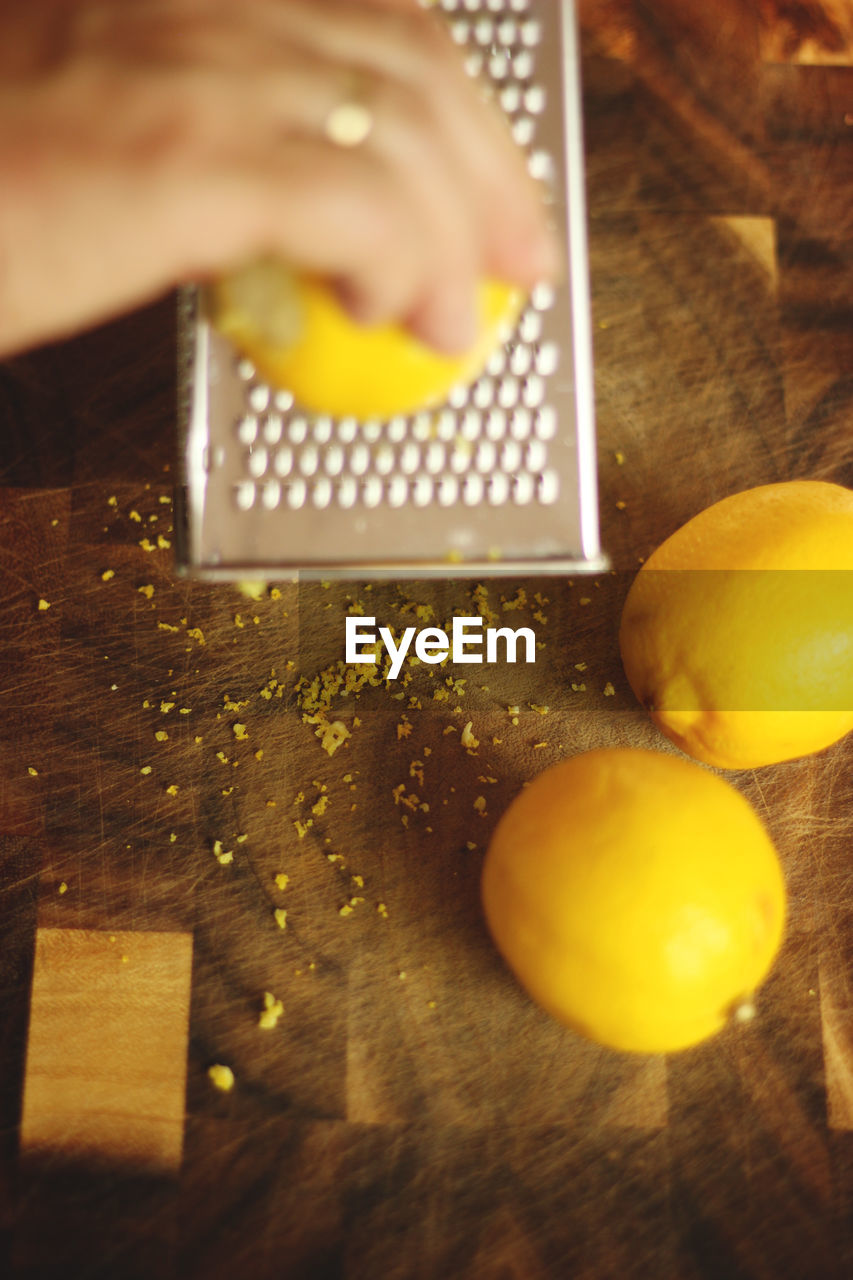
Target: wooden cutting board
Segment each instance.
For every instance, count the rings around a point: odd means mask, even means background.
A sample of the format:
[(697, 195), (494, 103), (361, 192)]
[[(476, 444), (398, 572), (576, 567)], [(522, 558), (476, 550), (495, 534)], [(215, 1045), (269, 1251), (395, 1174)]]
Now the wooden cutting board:
[[(170, 490), (174, 442), (174, 332), (172, 300), (0, 368), (0, 692), (0, 933), (0, 1274), (12, 1277), (312, 1277), (519, 1280), (620, 1277), (846, 1277), (853, 1267), (853, 823), (852, 742), (816, 758), (734, 777), (768, 822), (785, 864), (792, 900), (787, 942), (752, 1023), (673, 1058), (636, 1058), (600, 1050), (559, 1027), (525, 999), (494, 953), (480, 919), (477, 878), (490, 830), (522, 782), (562, 756), (603, 743), (662, 744), (625, 684), (614, 643), (621, 602), (641, 558), (685, 519), (718, 497), (756, 483), (806, 476), (853, 484), (853, 39), (848, 4), (587, 2), (582, 7), (602, 536), (615, 570), (594, 580), (474, 583), (281, 586), (255, 601), (232, 587), (177, 582), (172, 571)], [(541, 645), (535, 666), (470, 667), (331, 698), (350, 735), (331, 756), (305, 720), (333, 687), (352, 604), (391, 622), (478, 606), (535, 629)], [(228, 1093), (209, 1078), (214, 1064), (234, 1072)], [(461, 732), (470, 720), (479, 747), (466, 751)]]

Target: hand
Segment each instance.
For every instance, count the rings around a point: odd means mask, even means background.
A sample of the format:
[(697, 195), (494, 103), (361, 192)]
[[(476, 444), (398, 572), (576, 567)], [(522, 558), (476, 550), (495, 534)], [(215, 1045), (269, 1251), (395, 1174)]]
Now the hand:
[[(206, 278), (256, 255), (271, 253), (335, 280), (350, 309), (366, 320), (401, 320), (431, 344), (454, 350), (471, 338), (474, 280), (488, 274), (528, 287), (556, 271), (560, 255), (545, 218), (541, 195), (499, 115), (468, 76), (440, 20), (409, 0), (144, 0), (0, 0), (0, 355), (64, 335), (146, 301), (180, 282)], [(341, 148), (324, 132), (331, 113), (356, 92), (373, 123), (361, 145)]]

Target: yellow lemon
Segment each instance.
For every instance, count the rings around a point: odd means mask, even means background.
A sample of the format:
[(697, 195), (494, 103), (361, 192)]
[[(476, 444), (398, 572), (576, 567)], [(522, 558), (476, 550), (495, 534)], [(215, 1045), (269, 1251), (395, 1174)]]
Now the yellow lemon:
[(482, 898), (487, 923), (499, 951), (529, 994), (551, 1014), (594, 1041), (618, 1050), (667, 1053), (694, 1045), (719, 1031), (730, 1018), (752, 1016), (752, 995), (768, 973), (783, 937), (786, 897), (783, 876), (773, 844), (746, 798), (720, 776), (675, 755), (632, 749), (600, 749), (571, 758), (545, 771), (520, 793), (501, 818), (487, 850), (482, 876)]
[(757, 767), (810, 754), (831, 745), (853, 728), (853, 491), (828, 482), (793, 481), (746, 490), (712, 505), (679, 529), (653, 553), (634, 580), (623, 608), (619, 641), (627, 680), (660, 729), (687, 754), (717, 767), (734, 769)]
[(361, 325), (344, 310), (330, 285), (317, 277), (295, 273), (282, 263), (265, 259), (222, 277), (207, 289), (207, 304), (211, 321), (273, 386), (289, 390), (304, 409), (337, 417), (382, 418), (419, 411), (443, 402), (454, 385), (471, 383), (480, 374), (498, 344), (509, 337), (525, 300), (520, 290), (499, 281), (482, 281), (478, 293), (479, 334), (471, 349), (457, 356), (438, 352), (397, 324)]

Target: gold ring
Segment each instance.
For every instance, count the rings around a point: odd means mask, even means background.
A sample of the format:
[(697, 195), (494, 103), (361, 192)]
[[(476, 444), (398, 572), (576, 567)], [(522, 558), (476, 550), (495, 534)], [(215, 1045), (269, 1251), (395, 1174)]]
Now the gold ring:
[(350, 77), (349, 90), (338, 104), (331, 109), (324, 122), (323, 131), (328, 141), (342, 148), (352, 148), (362, 145), (371, 134), (374, 124), (374, 115), (364, 101), (364, 87), (362, 78), (354, 75)]

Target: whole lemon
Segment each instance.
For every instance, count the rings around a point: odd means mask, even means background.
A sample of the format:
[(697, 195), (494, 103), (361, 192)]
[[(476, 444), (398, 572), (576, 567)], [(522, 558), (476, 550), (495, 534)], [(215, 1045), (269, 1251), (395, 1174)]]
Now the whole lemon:
[(752, 488), (718, 501), (682, 526), (653, 553), (634, 579), (623, 609), (619, 639), (624, 668), (632, 688), (662, 732), (690, 756), (722, 768), (752, 768), (806, 755), (827, 747), (853, 729), (853, 491), (829, 482), (794, 481)]
[(523, 307), (524, 295), (511, 285), (491, 280), (480, 283), (477, 301), (479, 313), (478, 337), (471, 349), (457, 356), (438, 352), (397, 324), (360, 324), (346, 312), (329, 283), (315, 276), (297, 273), (278, 261), (265, 259), (225, 275), (207, 288), (207, 306), (211, 321), (273, 386), (289, 390), (304, 409), (338, 417), (383, 418), (420, 411), (442, 402), (454, 386), (475, 381), (498, 344), (509, 337)]
[(501, 818), (487, 850), (482, 876), (482, 898), (486, 920), (498, 949), (529, 994), (550, 1013), (593, 1041), (616, 1049), (641, 1052), (670, 1052), (694, 1045), (720, 1030), (730, 1017), (752, 1013), (751, 997), (768, 972), (783, 937), (786, 897), (783, 876), (773, 844), (747, 800), (722, 777), (674, 755), (635, 749), (592, 750), (548, 769), (519, 794)]

